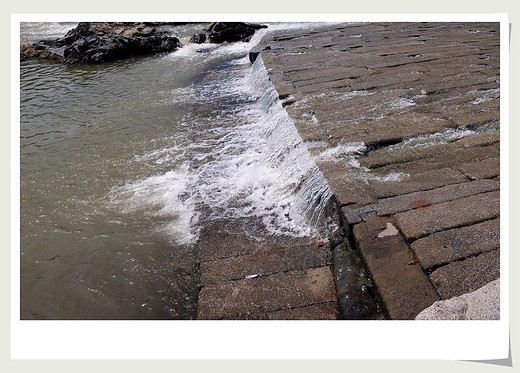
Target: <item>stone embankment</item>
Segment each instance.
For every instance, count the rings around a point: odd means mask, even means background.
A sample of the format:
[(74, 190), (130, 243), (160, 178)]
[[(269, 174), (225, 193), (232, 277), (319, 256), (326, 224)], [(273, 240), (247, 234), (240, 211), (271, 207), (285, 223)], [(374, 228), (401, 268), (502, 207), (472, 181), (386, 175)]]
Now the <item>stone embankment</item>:
[[(269, 36), (249, 58), (262, 58), (283, 103), (333, 191), (347, 236), (344, 243), (331, 249), (340, 254), (354, 251), (360, 254), (369, 272), (387, 317), (393, 319), (412, 319), (436, 301), (445, 300), (475, 291), (500, 277), (499, 221), (500, 207), (500, 144), (499, 23), (361, 23), (329, 26), (315, 30), (294, 30)], [(349, 293), (341, 293), (342, 282), (336, 281), (340, 307)]]

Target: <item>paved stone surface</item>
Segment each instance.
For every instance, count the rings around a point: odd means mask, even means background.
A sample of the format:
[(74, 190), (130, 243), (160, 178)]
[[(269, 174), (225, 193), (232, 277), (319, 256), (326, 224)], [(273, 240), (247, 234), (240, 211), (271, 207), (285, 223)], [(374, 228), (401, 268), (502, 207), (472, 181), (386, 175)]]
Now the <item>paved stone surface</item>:
[(436, 233), (413, 242), (411, 247), (422, 266), (426, 270), (487, 251), (491, 250), (498, 249), (500, 245), (500, 223), (499, 219), (494, 219), (462, 228), (448, 230)]
[(281, 246), (288, 247), (297, 245), (312, 244), (316, 244), (316, 241), (309, 238), (296, 240), (292, 237), (285, 237), (281, 236), (273, 237), (268, 241), (259, 238), (249, 232), (247, 228), (259, 223), (258, 222), (245, 219), (244, 220), (228, 221), (230, 220), (210, 222), (206, 224), (200, 233), (198, 245), (198, 253), (199, 261), (203, 262), (221, 259), (232, 258), (255, 253), (259, 247), (268, 248), (280, 247)]
[(404, 235), (406, 239), (414, 239), (443, 230), (461, 226), (469, 225), (481, 221), (498, 217), (500, 212), (499, 191), (492, 191), (494, 192), (484, 193), (462, 198), (452, 201), (438, 204), (397, 214), (395, 216), (396, 221)]
[(255, 276), (263, 275), (267, 275), (278, 272), (285, 272), (293, 270), (324, 266), (330, 264), (331, 256), (330, 248), (326, 245), (319, 246), (315, 244), (313, 245), (304, 245), (289, 247), (261, 247), (251, 254), (226, 259), (207, 262), (203, 262), (200, 269), (201, 277), (200, 281), (202, 285), (212, 284), (232, 280), (242, 279)]
[(473, 292), (469, 293), (443, 301), (437, 301), (431, 306), (422, 311), (416, 318), (416, 320), (496, 320), (500, 319), (500, 278)]
[[(363, 222), (354, 226), (354, 236), (382, 299), (388, 313), (392, 319), (412, 319), (421, 311), (439, 299), (434, 289), (402, 237), (398, 232), (392, 235), (379, 235), (387, 228), (373, 231), (367, 223)], [(377, 218), (387, 227), (387, 223), (396, 224), (391, 219), (383, 218)]]
[[(406, 177), (398, 181), (374, 181), (369, 184), (378, 198), (383, 198), (424, 190), (428, 190), (451, 184), (457, 184), (466, 181), (467, 179), (463, 174), (455, 170), (449, 169), (427, 171)], [(388, 172), (384, 174), (390, 174)]]
[(280, 310), (336, 301), (335, 287), (331, 270), (327, 266), (302, 270), (279, 273), (267, 276), (221, 283), (203, 287), (199, 294), (198, 319), (215, 319)]
[(433, 144), (430, 146), (393, 148), (385, 147), (373, 151), (365, 157), (359, 159), (361, 164), (366, 167), (373, 168), (381, 167), (391, 164), (410, 162), (442, 154), (449, 154), (452, 152), (457, 152), (469, 147), (483, 147), (499, 143), (499, 132), (494, 132), (474, 135), (457, 140), (452, 142), (439, 144)]
[(497, 156), (497, 158), (491, 158), (479, 161), (463, 164), (457, 168), (469, 178), (473, 180), (486, 178), (490, 178), (494, 177), (499, 176), (500, 172), (500, 160)]
[(428, 206), (435, 203), (444, 202), (480, 193), (499, 190), (501, 184), (494, 180), (485, 179), (472, 182), (467, 182), (445, 186), (431, 190), (411, 193), (377, 200), (377, 204), (359, 207), (355, 205), (345, 206), (341, 209), (345, 218), (350, 224), (360, 222), (364, 216), (370, 215), (376, 213), (380, 216), (390, 215), (420, 207)]
[(497, 279), (500, 275), (500, 253), (498, 249), (480, 254), (479, 256), (471, 257), (461, 261), (456, 261), (446, 265), (432, 272), (430, 276), (430, 279), (436, 290), (442, 299), (447, 299), (467, 293), (475, 290), (489, 282)]
[[(335, 25), (312, 30), (293, 30), (266, 37), (259, 48), (261, 58), (286, 110), (292, 118), (303, 140), (307, 142), (341, 209), (347, 235), (357, 246), (390, 318), (412, 318), (441, 297), (474, 290), (498, 276), (496, 265), (498, 258), (499, 216), (500, 94), (499, 23), (361, 23)], [(344, 311), (347, 305), (340, 300), (353, 288), (338, 286), (339, 305)], [(344, 252), (335, 253), (348, 259)]]
[(338, 312), (336, 302), (327, 302), (329, 303), (324, 303), (301, 307), (286, 309), (271, 312), (250, 314), (244, 314), (233, 317), (233, 319), (248, 320), (335, 320), (338, 316)]

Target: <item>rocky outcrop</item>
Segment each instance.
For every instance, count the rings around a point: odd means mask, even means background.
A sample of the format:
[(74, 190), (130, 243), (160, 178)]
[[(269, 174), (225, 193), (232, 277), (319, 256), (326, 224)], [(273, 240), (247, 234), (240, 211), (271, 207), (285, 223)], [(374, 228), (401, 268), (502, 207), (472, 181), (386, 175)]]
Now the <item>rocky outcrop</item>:
[(205, 33), (196, 34), (191, 37), (190, 42), (199, 44), (207, 42), (213, 43), (236, 42), (241, 41), (248, 42), (254, 34), (256, 30), (268, 27), (265, 25), (236, 22), (212, 22), (207, 28)]
[(71, 30), (62, 38), (54, 40), (44, 40), (34, 43), (22, 43), (20, 50), (20, 59), (23, 60), (32, 58), (51, 59), (67, 63), (94, 63), (118, 60), (140, 55), (168, 52), (174, 51), (180, 44), (178, 39), (163, 31), (157, 31), (154, 24), (148, 23), (120, 23), (108, 22), (98, 23), (82, 22), (75, 28)]

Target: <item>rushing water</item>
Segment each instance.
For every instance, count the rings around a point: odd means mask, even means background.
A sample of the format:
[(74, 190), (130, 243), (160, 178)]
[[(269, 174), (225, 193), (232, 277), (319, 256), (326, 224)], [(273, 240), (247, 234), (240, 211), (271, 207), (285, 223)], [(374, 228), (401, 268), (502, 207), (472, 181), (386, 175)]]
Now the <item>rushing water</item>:
[[(200, 228), (214, 220), (251, 218), (261, 222), (264, 235), (308, 236), (314, 234), (330, 192), (280, 103), (260, 60), (251, 65), (245, 55), (265, 33), (277, 28), (312, 26), (302, 24), (279, 24), (258, 32), (250, 42), (225, 45), (192, 45), (187, 43), (188, 36), (198, 31), (202, 25), (176, 26), (170, 30), (179, 35), (186, 46), (173, 53), (94, 65), (67, 65), (38, 61), (22, 62), (20, 68), (21, 117), (20, 126), (21, 178), (20, 182), (21, 248), (21, 319), (191, 319), (195, 317), (198, 286), (196, 248)], [(21, 26), (21, 41), (61, 36), (75, 24), (31, 23)]]

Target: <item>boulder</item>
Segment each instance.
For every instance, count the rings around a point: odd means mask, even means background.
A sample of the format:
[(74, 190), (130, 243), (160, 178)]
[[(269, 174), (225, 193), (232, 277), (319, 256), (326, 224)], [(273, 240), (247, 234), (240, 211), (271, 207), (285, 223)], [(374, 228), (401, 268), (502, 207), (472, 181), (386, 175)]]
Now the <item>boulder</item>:
[(190, 43), (197, 44), (201, 44), (206, 42), (207, 40), (207, 34), (205, 33), (198, 33), (200, 34), (195, 34), (191, 36), (190, 41)]
[(245, 42), (249, 41), (254, 34), (256, 30), (268, 27), (265, 25), (236, 22), (212, 22), (207, 28), (205, 33), (193, 35), (189, 42), (200, 44), (206, 42), (214, 43), (235, 42), (241, 41)]
[(93, 63), (111, 61), (127, 58), (138, 55), (171, 52), (178, 48), (180, 44), (178, 39), (165, 32), (158, 32), (152, 25), (144, 23), (124, 23), (104, 22), (98, 23), (82, 22), (75, 28), (71, 30), (62, 38), (51, 40), (45, 40), (35, 43), (26, 43), (20, 46), (21, 60), (32, 58), (52, 59), (69, 63)]

